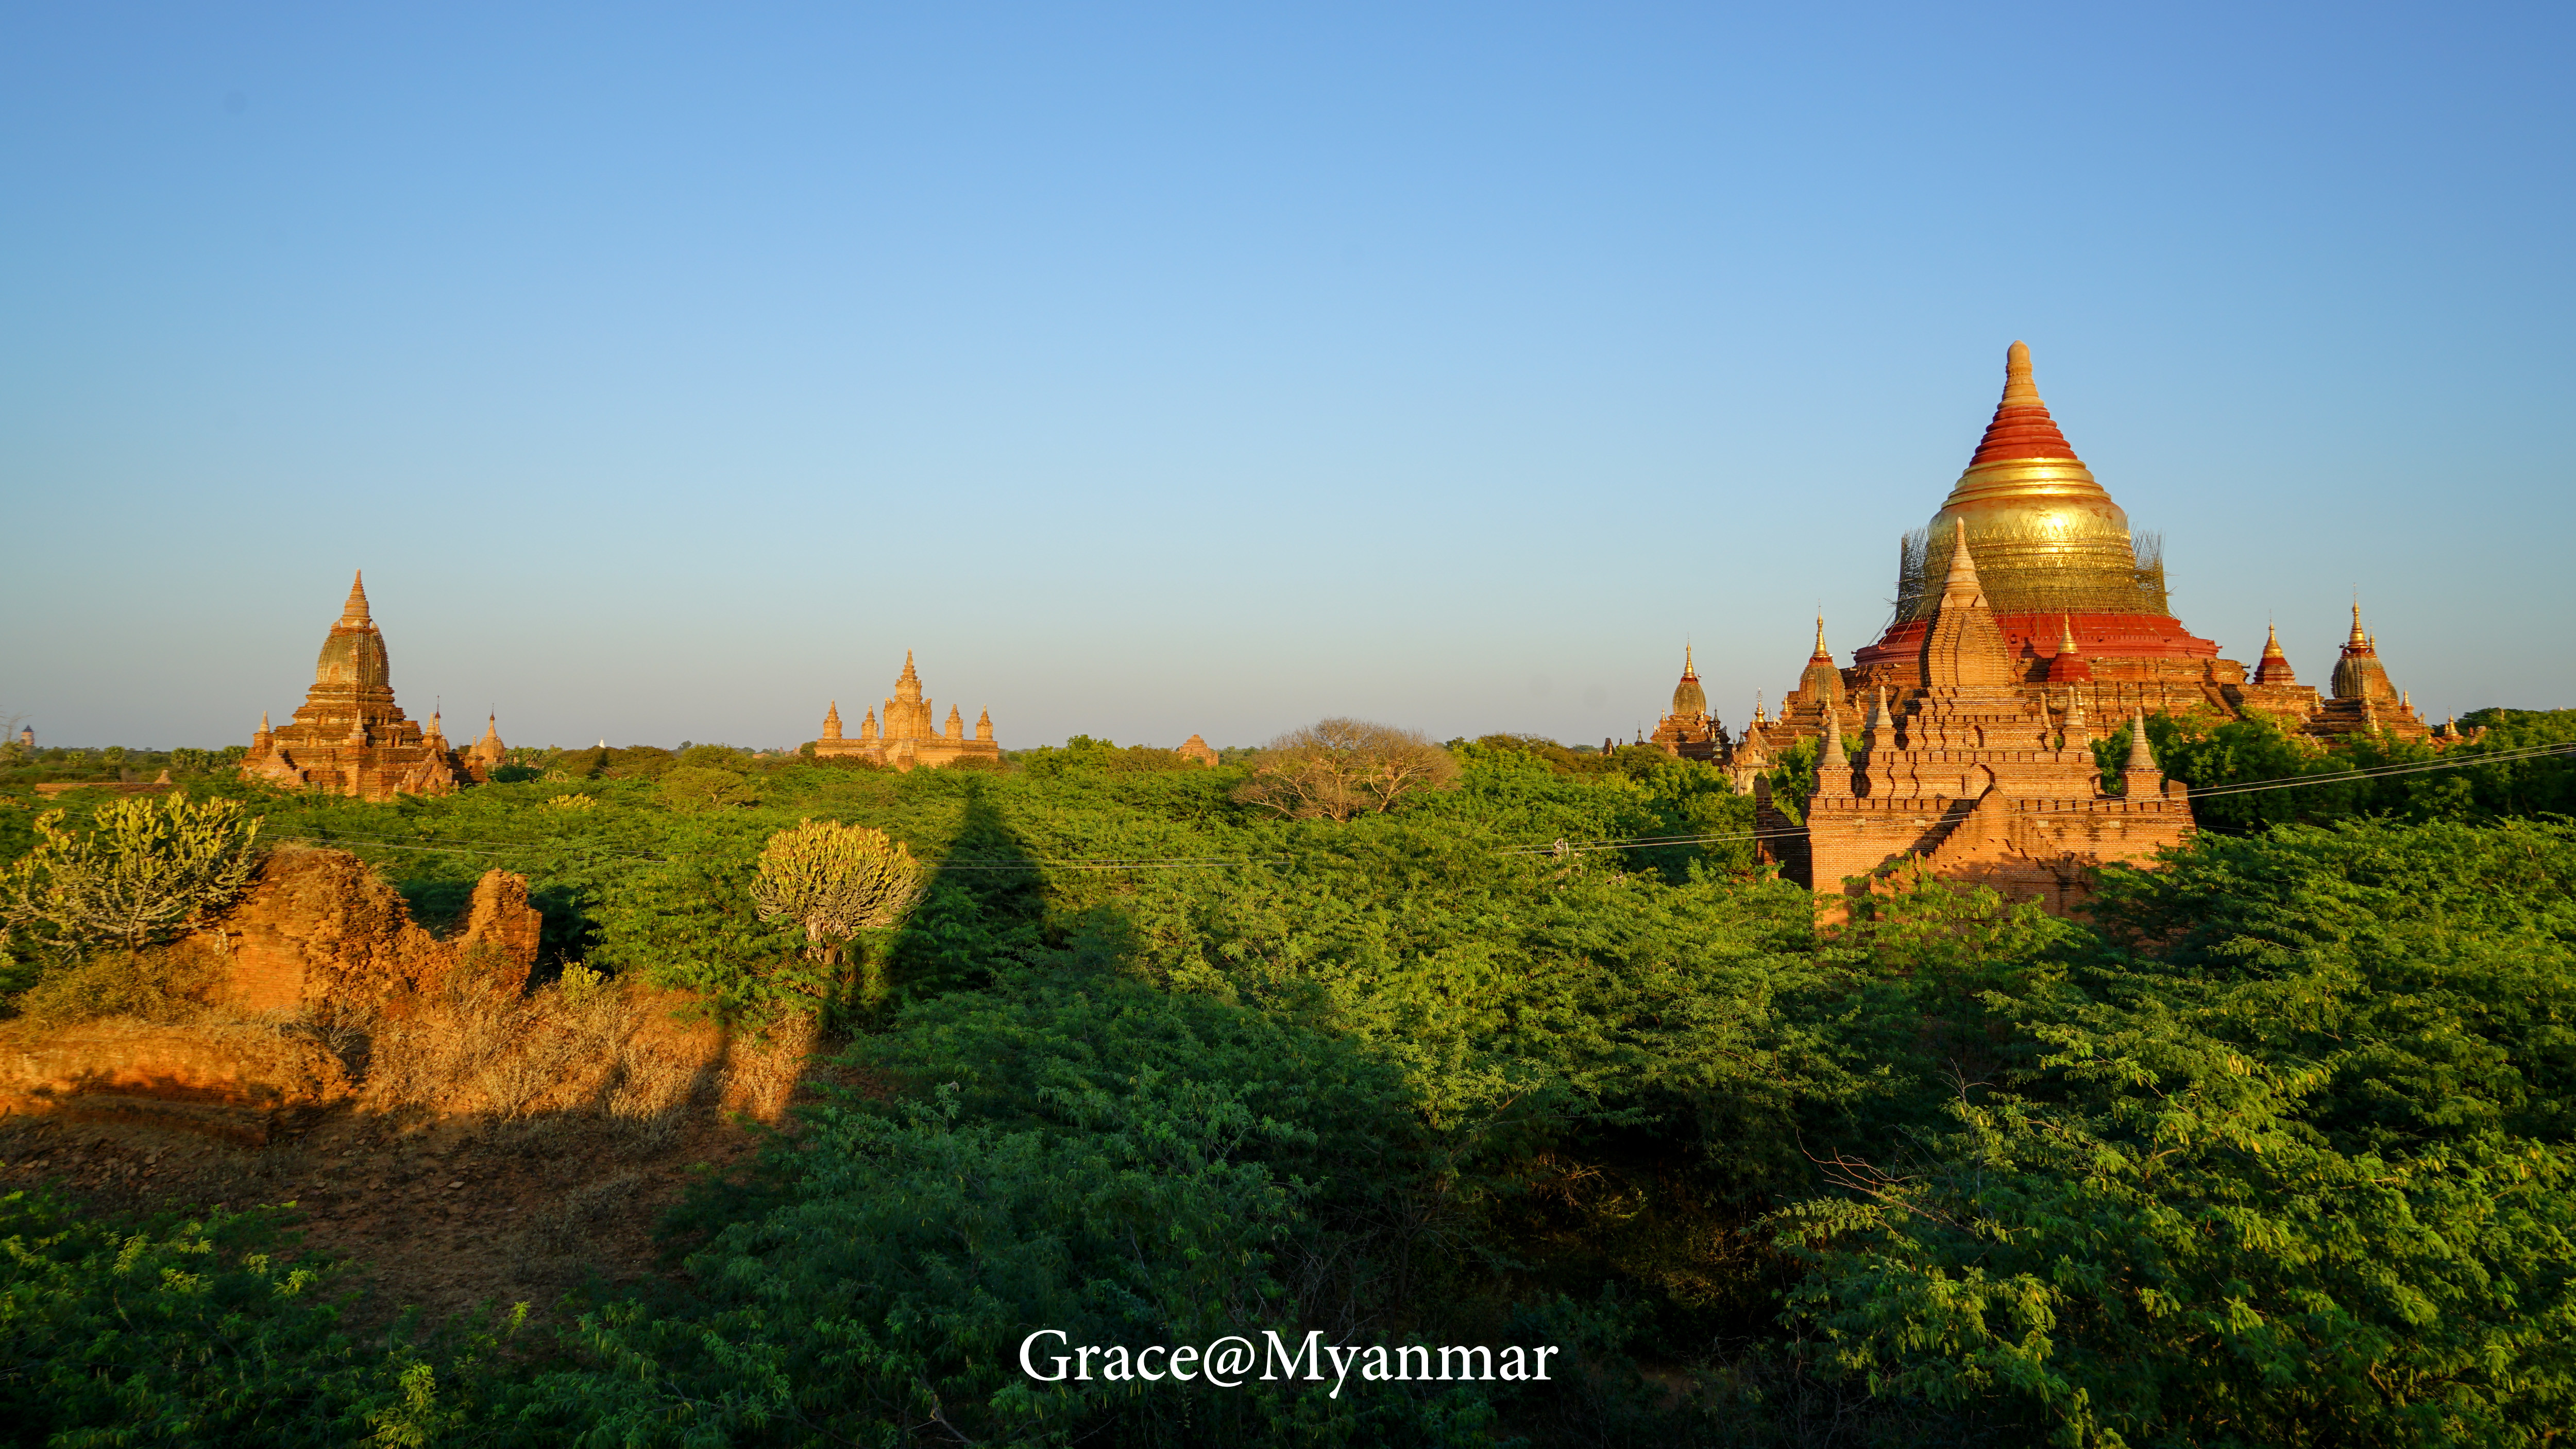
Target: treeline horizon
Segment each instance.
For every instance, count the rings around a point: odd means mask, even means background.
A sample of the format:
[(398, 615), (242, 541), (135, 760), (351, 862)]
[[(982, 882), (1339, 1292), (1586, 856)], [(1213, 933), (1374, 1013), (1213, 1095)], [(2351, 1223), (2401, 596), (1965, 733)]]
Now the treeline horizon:
[[(1723, 769), (1634, 745), (1588, 754), (1526, 735), (1448, 742), (1329, 719), (1213, 769), (1100, 740), (913, 773), (726, 748), (562, 751), (493, 786), (374, 804), (204, 772), (139, 803), (69, 792), (56, 812), (0, 811), (0, 862), (16, 880), (110, 858), (135, 807), (238, 812), (265, 844), (339, 847), (369, 863), (434, 931), (454, 928), (484, 870), (520, 872), (544, 921), (533, 1001), (606, 985), (678, 993), (737, 1034), (820, 1030), (816, 1098), (750, 1171), (706, 1180), (660, 1227), (669, 1276), (392, 1336), (342, 1332), (329, 1299), (364, 1268), (294, 1256), (294, 1212), (276, 1205), (106, 1220), (44, 1192), (0, 1201), (0, 1288), (14, 1295), (0, 1413), (29, 1444), (157, 1434), (216, 1444), (1388, 1444), (1438, 1446), (2550, 1445), (2576, 1407), (2576, 764), (2480, 754), (2576, 740), (2574, 711), (2497, 711), (2488, 738), (2415, 775), (2361, 773), (2434, 753), (2385, 739), (2318, 744), (2257, 721), (2151, 717), (2159, 758), (2194, 783), (2290, 779), (2296, 788), (2215, 796), (2198, 837), (2151, 868), (2104, 867), (2096, 904), (2073, 919), (1897, 871), (1835, 928), (1752, 850), (1752, 804)], [(1025, 1380), (1014, 1346), (1041, 1326), (1099, 1345), (1320, 1332), (1333, 1344), (1553, 1343), (1579, 1366), (1553, 1382), (1378, 1383), (1334, 1398), (1299, 1381), (1217, 1389)], [(9, 1009), (88, 1030), (192, 1020), (153, 943), (82, 942), (20, 907), (0, 984)], [(797, 839), (872, 840), (921, 872), (892, 925), (816, 926), (766, 908), (764, 864)], [(1799, 766), (1785, 759), (1773, 794), (1795, 809)]]

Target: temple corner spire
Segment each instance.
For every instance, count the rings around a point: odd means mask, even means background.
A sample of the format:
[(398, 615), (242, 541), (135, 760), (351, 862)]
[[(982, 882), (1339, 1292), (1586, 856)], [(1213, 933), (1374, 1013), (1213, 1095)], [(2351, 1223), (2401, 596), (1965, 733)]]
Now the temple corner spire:
[(2145, 726), (2145, 712), (2142, 706), (2134, 712), (2132, 718), (2132, 734), (2124, 773), (2133, 780), (2143, 775), (2157, 774), (2158, 768)]

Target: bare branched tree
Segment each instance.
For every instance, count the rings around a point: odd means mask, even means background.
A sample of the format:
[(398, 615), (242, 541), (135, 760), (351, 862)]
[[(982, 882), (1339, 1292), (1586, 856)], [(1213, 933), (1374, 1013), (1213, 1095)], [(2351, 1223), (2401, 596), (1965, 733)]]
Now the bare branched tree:
[(1405, 798), (1453, 785), (1461, 768), (1453, 755), (1418, 732), (1348, 718), (1331, 718), (1276, 738), (1256, 757), (1252, 776), (1237, 790), (1237, 798), (1290, 818), (1324, 818), (1343, 822), (1357, 815), (1390, 811)]

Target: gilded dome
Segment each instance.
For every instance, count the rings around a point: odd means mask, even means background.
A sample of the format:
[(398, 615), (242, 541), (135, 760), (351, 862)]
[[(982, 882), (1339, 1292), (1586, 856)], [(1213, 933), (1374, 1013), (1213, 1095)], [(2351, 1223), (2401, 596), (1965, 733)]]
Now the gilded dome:
[(2397, 692), (2389, 680), (2383, 664), (2376, 655), (2374, 638), (2363, 629), (2357, 599), (2352, 608), (2351, 630), (2330, 676), (2331, 697), (2337, 699), (2369, 699), (2384, 702), (2397, 700)]
[(1685, 667), (1672, 697), (1670, 713), (1675, 716), (1689, 717), (1704, 716), (1708, 711), (1706, 698), (1692, 661), (1690, 645), (1686, 645)]
[(2028, 347), (2018, 340), (2009, 346), (2004, 392), (1972, 459), (1923, 533), (1909, 539), (1900, 584), (1900, 617), (1925, 617), (1934, 601), (1925, 585), (1944, 576), (1957, 525), (1963, 524), (1992, 606), (1999, 613), (2167, 613), (2160, 563), (2141, 567), (2126, 516), (2065, 439), (2036, 388)]
[(382, 637), (370, 616), (361, 573), (356, 579), (341, 616), (328, 633), (317, 660), (315, 684), (380, 688), (389, 686), (389, 661)]

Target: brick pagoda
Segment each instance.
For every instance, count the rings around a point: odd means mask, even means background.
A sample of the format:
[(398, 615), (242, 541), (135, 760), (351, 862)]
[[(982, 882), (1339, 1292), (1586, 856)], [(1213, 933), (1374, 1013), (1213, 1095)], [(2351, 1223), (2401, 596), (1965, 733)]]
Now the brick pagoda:
[(383, 637), (370, 615), (361, 572), (354, 581), (341, 617), (331, 626), (317, 661), (314, 684), (286, 727), (272, 729), (265, 711), (241, 771), (244, 776), (296, 788), (318, 789), (378, 802), (403, 794), (439, 795), (485, 779), (505, 757), (495, 720), (488, 720), (485, 738), (462, 754), (449, 745), (435, 711), (425, 729), (404, 717), (389, 682), (389, 660)]
[(1686, 643), (1685, 666), (1673, 694), (1669, 712), (1661, 718), (1649, 741), (1675, 757), (1723, 763), (1730, 752), (1730, 742), (1721, 724), (1710, 714), (1704, 688), (1696, 673), (1690, 646)]

